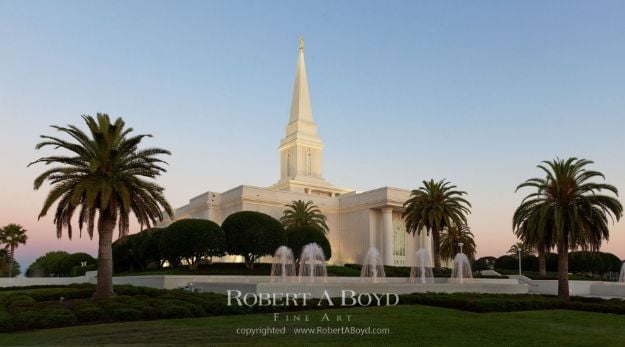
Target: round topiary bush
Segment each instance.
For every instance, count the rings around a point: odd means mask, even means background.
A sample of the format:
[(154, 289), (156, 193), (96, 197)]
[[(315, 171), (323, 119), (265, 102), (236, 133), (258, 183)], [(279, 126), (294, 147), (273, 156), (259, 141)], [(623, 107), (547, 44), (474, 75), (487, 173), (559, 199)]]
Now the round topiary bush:
[(278, 220), (266, 214), (252, 211), (241, 211), (230, 215), (224, 221), (222, 225), (226, 238), (226, 244), (227, 252), (232, 255), (239, 255), (243, 256), (245, 260), (245, 264), (248, 269), (253, 269), (254, 262), (259, 258), (266, 255), (272, 255), (275, 250), (286, 243), (286, 234), (282, 225)]
[(295, 259), (299, 260), (303, 247), (308, 244), (315, 243), (319, 245), (323, 250), (326, 261), (330, 259), (332, 255), (330, 242), (325, 235), (322, 230), (312, 226), (304, 226), (302, 227), (296, 227), (287, 229), (286, 233), (287, 235), (287, 245), (293, 252)]
[(179, 264), (180, 260), (185, 259), (190, 265), (190, 269), (196, 269), (200, 259), (204, 257), (221, 256), (225, 254), (226, 242), (224, 232), (220, 226), (210, 220), (198, 219), (183, 219), (175, 222), (170, 225), (161, 232), (159, 248), (162, 257), (168, 260), (173, 267)]

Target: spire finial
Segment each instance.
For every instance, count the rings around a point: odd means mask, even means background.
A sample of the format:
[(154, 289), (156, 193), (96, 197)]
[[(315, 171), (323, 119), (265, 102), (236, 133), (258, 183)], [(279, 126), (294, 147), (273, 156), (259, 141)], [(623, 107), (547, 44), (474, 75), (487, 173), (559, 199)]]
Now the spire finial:
[(299, 42), (299, 50), (302, 51), (304, 50), (304, 39), (302, 35), (300, 35)]

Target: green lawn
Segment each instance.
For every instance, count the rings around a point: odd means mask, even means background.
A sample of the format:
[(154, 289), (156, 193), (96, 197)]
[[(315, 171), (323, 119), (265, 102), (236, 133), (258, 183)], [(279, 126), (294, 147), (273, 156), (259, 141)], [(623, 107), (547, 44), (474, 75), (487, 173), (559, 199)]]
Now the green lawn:
[[(314, 343), (350, 345), (360, 345), (371, 343), (382, 345), (395, 344), (416, 344), (446, 346), (459, 345), (516, 345), (520, 346), (535, 345), (622, 346), (625, 340), (625, 316), (564, 310), (514, 312), (481, 314), (447, 309), (414, 305), (392, 307), (340, 309), (324, 311), (298, 312), (300, 316), (308, 313), (310, 322), (273, 322), (273, 314), (263, 314), (108, 324), (0, 334), (0, 345), (100, 345), (141, 344), (146, 345), (167, 344), (171, 345), (238, 344), (277, 344), (298, 345)], [(390, 334), (363, 336), (321, 334), (315, 335), (293, 335), (293, 328), (318, 326), (329, 327), (390, 328)], [(278, 327), (286, 326), (286, 335), (257, 336), (249, 337), (236, 334), (236, 328)], [(351, 322), (320, 322), (325, 311), (332, 320), (341, 315), (345, 321), (347, 315), (351, 315)]]

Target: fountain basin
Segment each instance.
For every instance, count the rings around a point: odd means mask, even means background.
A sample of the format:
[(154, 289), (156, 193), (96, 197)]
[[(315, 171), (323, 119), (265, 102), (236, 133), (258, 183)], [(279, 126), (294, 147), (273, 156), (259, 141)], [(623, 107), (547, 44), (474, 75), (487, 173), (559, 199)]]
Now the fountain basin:
[(432, 292), (447, 293), (465, 292), (480, 293), (519, 294), (528, 294), (528, 286), (513, 279), (471, 279), (462, 284), (448, 283), (447, 278), (436, 278), (437, 282), (423, 284), (410, 282), (409, 278), (386, 278), (385, 283), (362, 283), (359, 277), (328, 277), (326, 283), (299, 283), (295, 282), (275, 283), (270, 282), (266, 276), (259, 276), (258, 281), (254, 283), (246, 277), (246, 282), (240, 283), (229, 281), (228, 283), (222, 282), (215, 278), (205, 281), (192, 282), (194, 289), (203, 292), (210, 292), (222, 294), (227, 294), (227, 290), (238, 290), (244, 293), (253, 293), (257, 294), (264, 293), (310, 293), (310, 298), (321, 298), (324, 294), (333, 297), (340, 297), (344, 291), (352, 291), (356, 293), (388, 293), (403, 294)]

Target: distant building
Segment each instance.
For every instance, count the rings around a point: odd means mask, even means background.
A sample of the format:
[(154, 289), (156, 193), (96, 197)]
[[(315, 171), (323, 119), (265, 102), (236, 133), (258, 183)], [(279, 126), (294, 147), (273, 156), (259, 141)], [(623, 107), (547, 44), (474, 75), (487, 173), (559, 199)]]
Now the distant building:
[[(412, 257), (417, 249), (425, 247), (431, 251), (431, 237), (423, 233), (419, 236), (412, 236), (406, 233), (404, 221), (401, 217), (403, 204), (409, 197), (410, 192), (403, 189), (384, 187), (364, 192), (334, 186), (323, 178), (322, 171), (323, 144), (317, 133), (317, 126), (313, 119), (305, 65), (303, 39), (300, 39), (299, 53), (289, 122), (286, 127), (286, 133), (279, 146), (281, 179), (275, 184), (267, 188), (242, 185), (221, 193), (209, 191), (191, 199), (188, 204), (175, 210), (175, 219), (192, 218), (208, 219), (220, 224), (229, 215), (235, 212), (247, 210), (265, 213), (278, 219), (282, 216), (285, 205), (295, 200), (312, 200), (327, 217), (327, 223), (330, 230), (328, 235), (332, 248), (331, 264), (360, 263), (370, 246), (377, 247), (383, 257), (385, 265), (410, 265)], [(241, 261), (236, 257), (224, 257), (223, 261)]]

